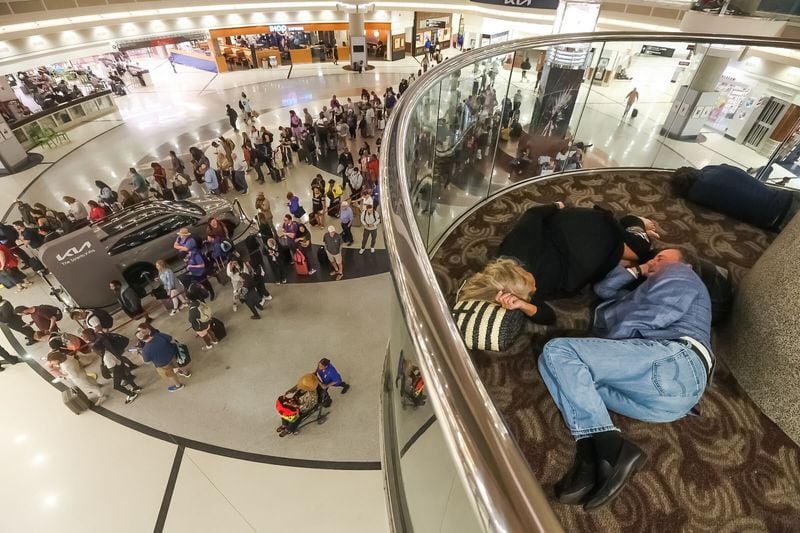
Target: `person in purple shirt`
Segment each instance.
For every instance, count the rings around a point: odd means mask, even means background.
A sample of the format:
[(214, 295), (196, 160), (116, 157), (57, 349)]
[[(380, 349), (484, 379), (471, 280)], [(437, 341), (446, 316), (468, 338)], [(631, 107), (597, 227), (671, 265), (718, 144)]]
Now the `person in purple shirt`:
[(714, 358), (711, 348), (711, 305), (708, 290), (678, 249), (660, 251), (652, 260), (633, 268), (616, 267), (594, 287), (595, 293), (605, 302), (595, 309), (593, 327), (599, 338), (556, 338), (546, 344), (538, 363), (542, 378), (576, 442), (575, 462), (569, 472), (556, 484), (555, 493), (562, 503), (583, 505), (586, 510), (596, 509), (610, 502), (622, 489), (627, 481), (644, 463), (646, 456), (638, 446), (623, 437), (610, 418), (609, 410), (645, 422), (669, 422), (682, 418), (692, 410), (702, 397), (713, 370)]

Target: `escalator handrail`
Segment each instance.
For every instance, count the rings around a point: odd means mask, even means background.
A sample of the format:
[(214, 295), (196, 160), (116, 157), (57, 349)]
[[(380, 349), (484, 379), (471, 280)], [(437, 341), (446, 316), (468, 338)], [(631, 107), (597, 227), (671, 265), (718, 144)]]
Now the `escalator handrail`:
[(459, 473), (483, 528), (488, 531), (519, 532), (553, 532), (562, 530), (545, 495), (482, 383), (450, 314), (450, 310), (437, 283), (425, 244), (417, 226), (408, 185), (414, 181), (407, 179), (406, 145), (415, 143), (411, 126), (415, 108), (429, 91), (452, 74), (479, 61), (522, 50), (560, 45), (630, 41), (681, 42), (800, 49), (800, 40), (728, 35), (709, 35), (689, 33), (613, 32), (598, 32), (537, 37), (505, 42), (470, 51), (449, 59), (417, 80), (404, 94), (387, 125), (380, 167), (384, 231), (393, 280), (406, 326), (410, 334), (436, 415)]

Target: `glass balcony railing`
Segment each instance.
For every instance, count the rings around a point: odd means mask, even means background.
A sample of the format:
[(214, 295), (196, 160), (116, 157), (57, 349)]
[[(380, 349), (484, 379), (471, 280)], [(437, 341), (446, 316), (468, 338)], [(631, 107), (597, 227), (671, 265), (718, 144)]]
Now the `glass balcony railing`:
[(394, 328), (387, 352), (384, 385), (384, 460), (392, 518), (396, 531), (559, 531), (563, 528), (475, 367), (455, 325), (430, 260), (442, 242), (476, 208), (514, 188), (568, 174), (591, 175), (590, 170), (633, 169), (660, 171), (725, 163), (750, 170), (754, 178), (781, 187), (800, 189), (800, 106), (800, 42), (746, 37), (666, 33), (600, 33), (541, 37), (492, 45), (450, 58), (414, 83), (403, 95), (386, 129), (381, 160), (382, 210), (396, 296), (392, 310)]

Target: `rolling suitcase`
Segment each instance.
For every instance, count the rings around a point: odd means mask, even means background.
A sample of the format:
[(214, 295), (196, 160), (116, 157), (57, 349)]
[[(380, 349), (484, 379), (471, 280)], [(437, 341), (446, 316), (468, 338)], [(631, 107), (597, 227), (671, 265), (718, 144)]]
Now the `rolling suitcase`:
[(69, 389), (62, 391), (62, 399), (64, 404), (75, 414), (81, 414), (90, 408), (91, 403), (84, 393), (78, 389), (67, 388)]
[(326, 268), (330, 271), (331, 265), (326, 252), (324, 246), (320, 246), (317, 250), (317, 257), (320, 267)]
[(226, 329), (223, 322), (216, 318), (212, 318), (210, 324), (210, 328), (213, 333), (217, 339), (219, 341), (223, 340), (227, 334)]
[(631, 115), (630, 115), (632, 119), (637, 117), (638, 115), (638, 109), (634, 108), (631, 112)]

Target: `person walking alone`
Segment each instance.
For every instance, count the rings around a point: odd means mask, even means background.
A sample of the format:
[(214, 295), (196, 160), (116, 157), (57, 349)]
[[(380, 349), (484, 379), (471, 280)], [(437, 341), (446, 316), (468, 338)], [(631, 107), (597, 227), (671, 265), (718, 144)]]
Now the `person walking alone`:
[(237, 125), (238, 113), (228, 104), (226, 104), (226, 113), (228, 117), (229, 122), (235, 133), (239, 132)]
[(626, 104), (625, 109), (623, 115), (623, 119), (627, 117), (629, 112), (633, 105), (637, 102), (639, 98), (639, 94), (636, 88), (634, 88), (625, 96)]

